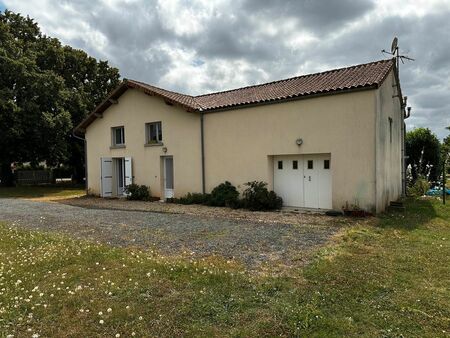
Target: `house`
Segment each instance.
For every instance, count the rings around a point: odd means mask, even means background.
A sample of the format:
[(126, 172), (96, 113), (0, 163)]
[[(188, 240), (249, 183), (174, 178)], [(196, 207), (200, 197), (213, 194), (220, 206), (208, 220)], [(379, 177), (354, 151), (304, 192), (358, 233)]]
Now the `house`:
[(164, 199), (183, 196), (189, 192), (209, 192), (217, 185), (227, 180), (242, 190), (246, 182), (256, 180), (267, 182), (269, 187), (282, 197), (285, 206), (339, 210), (346, 205), (356, 205), (366, 210), (381, 212), (390, 202), (398, 199), (402, 193), (404, 123), (406, 99), (402, 97), (395, 58), (247, 87), (197, 96), (181, 94), (132, 80), (125, 80), (75, 129), (76, 133), (85, 135), (87, 155), (87, 186), (90, 193), (107, 197), (124, 195), (124, 186), (133, 183), (150, 186), (152, 195)]

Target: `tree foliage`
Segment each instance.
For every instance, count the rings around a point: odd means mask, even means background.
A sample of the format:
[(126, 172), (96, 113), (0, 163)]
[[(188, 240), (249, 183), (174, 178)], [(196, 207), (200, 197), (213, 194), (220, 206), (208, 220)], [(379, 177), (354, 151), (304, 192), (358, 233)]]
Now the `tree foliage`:
[(428, 173), (425, 172), (428, 165), (432, 167), (429, 170), (429, 180), (435, 181), (439, 175), (440, 161), (440, 148), (441, 146), (439, 140), (435, 134), (431, 132), (431, 130), (427, 128), (417, 128), (407, 132), (405, 141), (407, 160), (407, 165), (411, 165), (413, 178), (414, 180), (419, 176), (428, 176)]
[(89, 56), (83, 51), (62, 45), (59, 40), (42, 34), (37, 23), (32, 19), (10, 11), (0, 12), (0, 129), (2, 133), (0, 140), (0, 159), (2, 183), (9, 183), (11, 162), (29, 162), (33, 165), (43, 161), (52, 166), (63, 163), (71, 166), (78, 177), (82, 177), (84, 156), (83, 144), (71, 136), (72, 128), (80, 122), (119, 82), (120, 75), (117, 69), (109, 66), (107, 61), (99, 61)]
[[(448, 161), (448, 160), (450, 156), (450, 135), (447, 135), (444, 139), (442, 145), (442, 153), (446, 160)], [(450, 131), (450, 127), (449, 125), (446, 129)]]

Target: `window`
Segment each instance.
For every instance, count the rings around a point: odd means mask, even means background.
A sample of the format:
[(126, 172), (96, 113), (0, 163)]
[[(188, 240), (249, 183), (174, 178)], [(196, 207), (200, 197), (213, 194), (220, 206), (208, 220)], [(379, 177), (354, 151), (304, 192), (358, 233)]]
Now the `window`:
[(283, 169), (283, 161), (278, 161), (278, 168), (279, 170)]
[(293, 169), (296, 170), (298, 169), (298, 162), (299, 161), (295, 160), (293, 162)]
[(112, 145), (115, 146), (121, 146), (125, 145), (125, 142), (124, 127), (122, 126), (118, 127), (113, 127), (112, 130)]
[(307, 168), (309, 169), (313, 169), (313, 160), (308, 160), (307, 164)]
[(146, 126), (146, 143), (149, 144), (161, 144), (162, 142), (162, 123), (160, 122), (153, 122), (151, 123), (147, 123)]
[(390, 117), (388, 118), (389, 122), (389, 131), (390, 143), (392, 143), (392, 127), (393, 119)]
[(328, 160), (324, 160), (324, 169), (330, 169), (330, 160), (326, 159)]

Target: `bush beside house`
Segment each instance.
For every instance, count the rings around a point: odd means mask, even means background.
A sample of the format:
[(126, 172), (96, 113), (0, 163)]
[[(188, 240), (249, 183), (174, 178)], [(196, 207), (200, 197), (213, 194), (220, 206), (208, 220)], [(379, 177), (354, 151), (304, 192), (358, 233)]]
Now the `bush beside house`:
[(219, 206), (224, 207), (224, 206), (228, 207), (235, 208), (239, 206), (239, 193), (237, 189), (228, 181), (226, 181), (213, 189), (209, 197), (208, 205), (213, 206)]
[(210, 194), (194, 193), (188, 193), (188, 194), (180, 198), (176, 199), (176, 198), (171, 200), (171, 202), (176, 203), (187, 205), (194, 204), (198, 204), (207, 205), (210, 198)]
[(127, 199), (130, 200), (134, 200), (149, 201), (151, 198), (150, 190), (147, 186), (143, 185), (131, 184), (125, 188), (125, 191), (127, 195)]
[(243, 208), (255, 211), (261, 211), (282, 209), (282, 199), (275, 192), (267, 190), (267, 183), (257, 181), (249, 182), (245, 184), (247, 187), (243, 193), (243, 198), (239, 199), (239, 191), (230, 182), (226, 181), (213, 189), (211, 194), (189, 193), (186, 196), (173, 200), (174, 203), (187, 204), (200, 204), (204, 205), (237, 208)]
[(277, 196), (275, 192), (267, 189), (267, 182), (252, 181), (245, 184), (248, 188), (243, 192), (242, 206), (247, 209), (254, 211), (274, 210), (281, 209), (282, 205), (282, 201), (281, 197)]

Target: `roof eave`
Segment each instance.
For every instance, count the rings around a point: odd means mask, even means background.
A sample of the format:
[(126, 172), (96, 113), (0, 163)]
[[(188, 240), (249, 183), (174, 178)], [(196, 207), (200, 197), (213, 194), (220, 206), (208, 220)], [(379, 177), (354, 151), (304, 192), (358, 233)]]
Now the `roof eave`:
[(291, 97), (280, 99), (275, 99), (257, 102), (249, 103), (245, 103), (209, 109), (204, 109), (202, 113), (213, 113), (230, 110), (240, 109), (258, 106), (274, 104), (307, 99), (340, 94), (362, 91), (378, 89), (380, 84), (370, 84), (372, 85), (353, 87), (355, 88), (348, 88), (337, 90), (328, 91), (320, 92), (312, 94), (299, 95)]
[(134, 82), (131, 82), (126, 79), (124, 79), (121, 84), (108, 94), (105, 100), (104, 100), (90, 113), (86, 117), (83, 121), (74, 128), (73, 132), (80, 135), (85, 133), (87, 127), (98, 118), (102, 116), (104, 111), (108, 109), (113, 103), (112, 101), (118, 99), (126, 90), (131, 89), (135, 89), (140, 91), (150, 96), (158, 96), (162, 98), (167, 102), (174, 105), (178, 106), (191, 113), (198, 112), (198, 109), (192, 107), (175, 100), (146, 88)]

